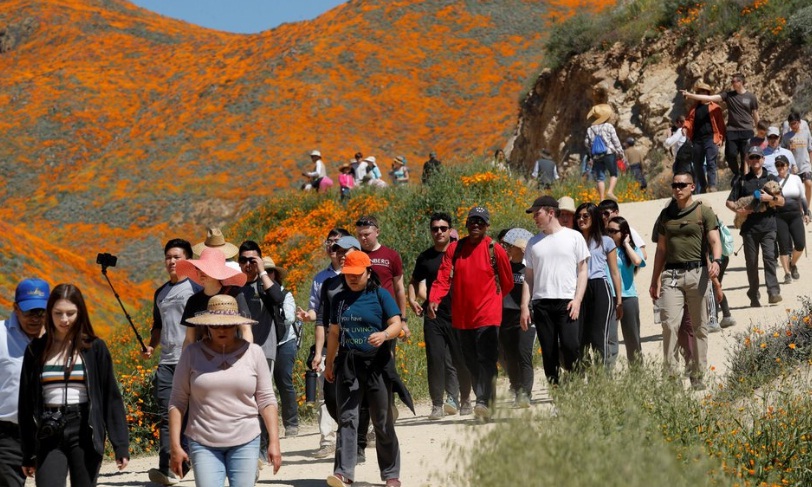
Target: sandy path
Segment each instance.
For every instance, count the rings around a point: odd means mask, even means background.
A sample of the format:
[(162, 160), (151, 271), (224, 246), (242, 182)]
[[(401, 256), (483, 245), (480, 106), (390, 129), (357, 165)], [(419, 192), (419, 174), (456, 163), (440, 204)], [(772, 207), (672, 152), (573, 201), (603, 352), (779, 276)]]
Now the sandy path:
[[(430, 411), (429, 404), (418, 405), (416, 418), (402, 408), (397, 430), (401, 445), (402, 479), (405, 485), (419, 486), (430, 485), (449, 485), (443, 480), (458, 467), (451, 444), (461, 445), (471, 441), (472, 434), (484, 427), (474, 424), (472, 418), (448, 417), (438, 422), (429, 422), (426, 417)], [(744, 331), (751, 322), (770, 324), (786, 315), (786, 308), (794, 308), (799, 305), (798, 296), (805, 293), (808, 288), (802, 284), (805, 280), (782, 287), (783, 302), (778, 305), (767, 305), (762, 272), (762, 309), (748, 309), (749, 301), (745, 294), (747, 285), (743, 253), (732, 257), (724, 282), (733, 315), (737, 322), (736, 326), (709, 336), (709, 365), (718, 374), (724, 373), (727, 365), (726, 352), (736, 333)], [(323, 486), (325, 477), (331, 472), (332, 460), (316, 460), (310, 455), (318, 446), (318, 434), (315, 426), (302, 426), (300, 437), (281, 440), (284, 465), (276, 477), (267, 468), (261, 473), (259, 485), (272, 485), (306, 487)], [(662, 355), (661, 326), (653, 324), (651, 299), (647, 295), (652, 272), (650, 265), (639, 272), (636, 279), (638, 290), (640, 294), (643, 348), (647, 355), (658, 358)], [(157, 465), (157, 457), (134, 458), (124, 473), (113, 473), (115, 466), (109, 461), (103, 467), (99, 486), (135, 486), (148, 485), (146, 470)], [(659, 200), (621, 205), (621, 213), (648, 242), (654, 220), (666, 201)], [(381, 485), (371, 449), (367, 450), (370, 460), (356, 469), (358, 486)], [(733, 214), (723, 206), (727, 193), (717, 193), (701, 197), (706, 203), (710, 203), (726, 223), (732, 223)], [(545, 407), (547, 395), (541, 370), (537, 370), (533, 407)], [(799, 261), (799, 271), (803, 279), (812, 275), (812, 263), (805, 257)], [(654, 246), (648, 243), (649, 264), (653, 264)], [(178, 485), (187, 486), (195, 485), (190, 477)], [(741, 242), (737, 232), (733, 230), (737, 250)], [(779, 281), (784, 277), (779, 265)], [(806, 227), (808, 236), (812, 227)], [(625, 353), (621, 344), (621, 357)]]

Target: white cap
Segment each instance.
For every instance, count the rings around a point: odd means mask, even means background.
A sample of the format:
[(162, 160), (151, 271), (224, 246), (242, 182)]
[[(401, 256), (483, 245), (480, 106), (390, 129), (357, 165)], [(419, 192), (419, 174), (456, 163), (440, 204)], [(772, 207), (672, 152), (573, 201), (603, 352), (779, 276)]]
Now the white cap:
[(321, 155), (320, 151), (316, 150), (312, 150), (314, 151), (311, 151), (310, 156), (314, 156), (321, 157)]

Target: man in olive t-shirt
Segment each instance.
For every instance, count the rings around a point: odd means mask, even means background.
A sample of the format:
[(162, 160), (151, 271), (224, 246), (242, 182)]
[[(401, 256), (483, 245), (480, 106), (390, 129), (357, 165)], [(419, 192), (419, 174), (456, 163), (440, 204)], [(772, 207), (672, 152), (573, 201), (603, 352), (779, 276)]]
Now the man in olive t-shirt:
[[(698, 391), (705, 388), (702, 378), (707, 366), (707, 340), (709, 316), (707, 310), (707, 289), (710, 279), (717, 276), (720, 269), (722, 252), (716, 215), (711, 209), (691, 199), (695, 187), (693, 177), (689, 172), (675, 173), (672, 182), (672, 192), (674, 200), (659, 214), (657, 228), (657, 246), (650, 290), (651, 299), (657, 300), (661, 310), (663, 333), (663, 347), (665, 367), (673, 377), (678, 377), (678, 333), (686, 302), (692, 320), (694, 353), (690, 366), (691, 386)], [(709, 247), (712, 254), (710, 264), (705, 251)]]

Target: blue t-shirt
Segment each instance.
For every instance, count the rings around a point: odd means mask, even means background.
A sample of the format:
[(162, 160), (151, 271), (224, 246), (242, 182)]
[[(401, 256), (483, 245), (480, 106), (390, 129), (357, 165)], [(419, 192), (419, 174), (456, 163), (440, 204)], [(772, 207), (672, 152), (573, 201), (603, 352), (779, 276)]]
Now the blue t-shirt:
[(588, 240), (588, 245), (590, 253), (590, 257), (588, 265), (588, 278), (591, 279), (603, 278), (610, 282), (609, 274), (607, 271), (607, 256), (610, 252), (614, 251), (616, 247), (614, 241), (609, 237), (604, 235), (600, 246), (596, 245), (592, 239)]
[(371, 352), (377, 349), (368, 342), (370, 334), (382, 331), (387, 327), (386, 323), (391, 317), (400, 315), (400, 309), (390, 294), (382, 288), (378, 288), (374, 291), (363, 291), (359, 292), (348, 290), (342, 292), (334, 298), (330, 316), (330, 323), (337, 324), (341, 327), (341, 346), (348, 349), (357, 350), (361, 352)]
[[(626, 298), (633, 297), (637, 297), (637, 293), (634, 281), (635, 276), (634, 272), (636, 267), (628, 256), (622, 247), (616, 248), (618, 265), (622, 284), (622, 290), (621, 297)], [(643, 257), (641, 249), (638, 246), (635, 251), (642, 261), (639, 267), (645, 267), (646, 263)], [(613, 297), (616, 296), (611, 279), (607, 279)], [(606, 265), (606, 274), (609, 275), (608, 264)]]

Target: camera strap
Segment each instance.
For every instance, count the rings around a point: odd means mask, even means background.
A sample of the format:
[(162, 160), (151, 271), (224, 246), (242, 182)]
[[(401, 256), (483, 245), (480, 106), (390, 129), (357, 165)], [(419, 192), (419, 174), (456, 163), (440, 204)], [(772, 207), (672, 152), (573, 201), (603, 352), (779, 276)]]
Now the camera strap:
[(66, 361), (64, 373), (64, 382), (63, 405), (63, 413), (67, 408), (67, 398), (68, 384), (70, 376), (71, 375), (74, 362), (73, 359), (73, 353), (70, 356), (66, 358)]

